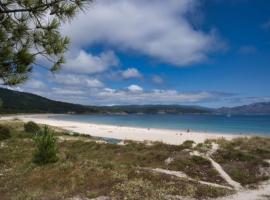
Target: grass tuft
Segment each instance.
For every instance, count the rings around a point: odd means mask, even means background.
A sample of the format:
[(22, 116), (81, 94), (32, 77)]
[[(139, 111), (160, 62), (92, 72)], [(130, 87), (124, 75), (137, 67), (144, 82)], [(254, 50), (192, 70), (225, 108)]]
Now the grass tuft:
[(40, 127), (35, 122), (31, 121), (28, 122), (24, 124), (24, 128), (25, 132), (36, 134), (40, 131)]
[(1, 125), (0, 126), (0, 140), (4, 140), (10, 138), (11, 136), (9, 127)]

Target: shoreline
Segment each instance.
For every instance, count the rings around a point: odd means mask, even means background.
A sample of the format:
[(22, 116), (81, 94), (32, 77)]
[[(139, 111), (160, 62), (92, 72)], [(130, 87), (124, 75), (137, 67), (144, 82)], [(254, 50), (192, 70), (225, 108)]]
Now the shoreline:
[(189, 132), (181, 130), (158, 129), (152, 128), (146, 128), (132, 127), (112, 125), (99, 124), (83, 122), (72, 121), (53, 119), (48, 117), (55, 114), (31, 114), (29, 115), (19, 115), (5, 116), (1, 116), (0, 120), (11, 120), (15, 118), (19, 119), (25, 122), (32, 121), (39, 124), (45, 124), (65, 129), (66, 130), (97, 137), (109, 138), (123, 140), (132, 140), (141, 142), (145, 141), (162, 142), (167, 144), (176, 145), (182, 144), (185, 140), (191, 140), (197, 143), (201, 143), (208, 139), (217, 139), (222, 138), (230, 140), (234, 138), (241, 137), (250, 137), (250, 135), (240, 135), (217, 133), (211, 133), (197, 132), (191, 131)]

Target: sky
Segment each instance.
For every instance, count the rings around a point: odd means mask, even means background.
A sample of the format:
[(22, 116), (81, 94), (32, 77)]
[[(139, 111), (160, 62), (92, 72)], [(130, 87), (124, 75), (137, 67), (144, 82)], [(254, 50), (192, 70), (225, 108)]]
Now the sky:
[(35, 66), (31, 79), (24, 84), (13, 89), (37, 94), (52, 99), (88, 105), (153, 104), (173, 104), (196, 105), (212, 107), (233, 106), (270, 100), (270, 0), (133, 0), (98, 0), (91, 4), (85, 11), (78, 14), (70, 23), (66, 23), (61, 26), (61, 33), (71, 38), (71, 44), (66, 54), (66, 63), (60, 72), (54, 74)]

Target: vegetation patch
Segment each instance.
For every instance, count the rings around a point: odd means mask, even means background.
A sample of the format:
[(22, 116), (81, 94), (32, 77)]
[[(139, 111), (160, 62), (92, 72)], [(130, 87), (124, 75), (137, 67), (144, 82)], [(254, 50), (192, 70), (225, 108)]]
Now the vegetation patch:
[(57, 161), (58, 160), (57, 153), (58, 151), (56, 141), (56, 137), (54, 136), (52, 131), (46, 126), (45, 126), (43, 131), (36, 135), (34, 139), (36, 145), (36, 149), (33, 156), (33, 162), (37, 164), (42, 164), (53, 163)]
[(185, 179), (181, 179), (177, 177), (171, 176), (165, 174), (155, 173), (150, 173), (146, 171), (138, 171), (132, 175), (130, 175), (130, 180), (135, 177), (136, 179), (141, 178), (142, 178), (151, 182), (154, 187), (157, 188), (158, 192), (164, 195), (165, 193), (166, 197), (165, 199), (170, 199), (170, 197), (180, 196), (193, 198), (198, 199), (216, 198), (218, 197), (227, 195), (232, 194), (232, 191), (227, 189), (217, 188), (188, 181)]
[(210, 161), (202, 157), (198, 156), (192, 156), (187, 152), (179, 152), (181, 153), (177, 153), (174, 157), (174, 161), (168, 165), (168, 169), (177, 171), (181, 171), (185, 173), (189, 176), (195, 179), (200, 180), (216, 183), (223, 185), (227, 185), (227, 184), (219, 174), (212, 166)]
[(167, 189), (156, 189), (153, 184), (149, 180), (139, 179), (135, 179), (128, 181), (115, 185), (111, 194), (115, 199), (119, 200), (126, 199), (133, 200), (150, 199), (161, 200), (166, 199), (166, 194), (169, 192), (165, 190)]
[[(1, 121), (0, 124), (9, 127), (10, 133), (12, 137), (5, 140), (5, 147), (0, 149), (0, 187), (0, 192), (1, 200), (20, 199), (44, 199), (48, 200), (61, 199), (65, 199), (78, 196), (81, 197), (94, 198), (100, 196), (110, 196), (116, 199), (169, 199), (177, 195), (186, 197), (190, 197), (200, 199), (215, 198), (230, 194), (233, 191), (225, 189), (212, 187), (184, 179), (164, 174), (154, 173), (148, 171), (142, 170), (143, 167), (152, 168), (160, 168), (172, 170), (181, 170), (193, 178), (221, 184), (223, 184), (214, 170), (207, 159), (196, 156), (189, 155), (192, 147), (184, 145), (168, 145), (160, 143), (155, 143), (151, 145), (136, 142), (126, 141), (126, 145), (107, 144), (97, 143), (93, 140), (79, 136), (75, 137), (71, 136), (75, 140), (56, 140), (57, 137), (67, 137), (66, 133), (61, 130), (57, 131), (49, 131), (48, 134), (55, 137), (53, 143), (58, 147), (56, 152), (57, 162), (46, 162), (46, 165), (37, 164), (33, 163), (33, 156), (37, 151), (37, 146), (34, 135), (24, 131), (24, 123), (19, 121), (5, 122)], [(249, 157), (239, 156), (242, 158), (238, 162), (247, 164), (252, 162)], [(169, 165), (164, 162), (169, 156), (175, 159)], [(235, 165), (227, 165), (228, 169), (233, 170), (241, 170)], [(259, 157), (251, 154), (262, 161), (267, 155)], [(226, 155), (224, 161), (221, 165), (225, 166), (227, 160)], [(242, 146), (240, 150), (244, 152), (246, 147)], [(237, 172), (228, 172), (226, 167), (226, 172), (232, 174)], [(260, 148), (264, 148), (263, 144), (260, 144)], [(215, 155), (218, 159), (219, 152)], [(46, 135), (41, 133), (40, 137)], [(48, 152), (43, 150), (39, 152)], [(249, 151), (255, 150), (251, 148)], [(43, 158), (48, 156), (40, 156)], [(39, 153), (36, 155), (43, 155)], [(51, 155), (46, 153), (44, 155)]]
[(231, 141), (221, 140), (216, 141), (220, 146), (219, 150), (215, 153), (214, 153), (213, 157), (217, 162), (221, 164), (225, 171), (235, 180), (239, 182), (243, 185), (255, 184), (261, 181), (269, 179), (268, 173), (262, 173), (262, 169), (265, 169), (269, 171), (269, 164), (265, 160), (270, 158), (270, 138), (250, 137), (252, 138), (238, 138)]
[(4, 140), (10, 138), (11, 137), (10, 130), (7, 126), (0, 125), (0, 140)]
[(35, 122), (31, 121), (28, 122), (24, 124), (24, 128), (25, 132), (36, 134), (40, 131), (40, 127)]

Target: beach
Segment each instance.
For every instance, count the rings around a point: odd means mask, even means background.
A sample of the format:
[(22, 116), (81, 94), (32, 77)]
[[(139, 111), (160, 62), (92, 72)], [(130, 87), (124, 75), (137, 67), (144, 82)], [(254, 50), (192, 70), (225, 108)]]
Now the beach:
[[(62, 190), (63, 183), (68, 186), (75, 188), (77, 193), (85, 190), (89, 184), (89, 180), (98, 186), (93, 190), (100, 191), (95, 197), (104, 197), (111, 199), (107, 194), (118, 195), (115, 185), (115, 181), (124, 181), (125, 185), (134, 183), (137, 190), (138, 181), (142, 188), (152, 187), (147, 190), (158, 191), (149, 179), (155, 183), (176, 188), (176, 194), (171, 194), (171, 190), (166, 190), (161, 194), (167, 197), (184, 197), (192, 195), (193, 199), (207, 198), (224, 200), (233, 199), (238, 200), (249, 199), (258, 199), (269, 194), (269, 150), (270, 141), (268, 137), (249, 137), (245, 135), (197, 132), (184, 130), (172, 130), (109, 125), (76, 121), (63, 119), (63, 115), (45, 114), (37, 114), (33, 115), (20, 115), (0, 116), (2, 130), (8, 129), (12, 135), (0, 141), (0, 156), (13, 165), (3, 165), (5, 170), (0, 170), (1, 179), (3, 183), (10, 183), (5, 189), (7, 200), (12, 195), (19, 196), (20, 194), (11, 190), (14, 184), (30, 186), (26, 189), (29, 195), (36, 194), (35, 190), (40, 190), (40, 182), (45, 181), (49, 186), (52, 182), (60, 186), (54, 186), (48, 191), (42, 189), (43, 193), (37, 195), (47, 197), (52, 194), (54, 198), (56, 191), (62, 195), (72, 190)], [(34, 146), (38, 147), (34, 142), (35, 132), (26, 132), (24, 122), (34, 121), (39, 124), (45, 124), (58, 131), (57, 136), (58, 140), (56, 148), (59, 159), (46, 168), (32, 163), (33, 158)], [(104, 140), (95, 137), (118, 139), (117, 144), (105, 144)], [(199, 193), (186, 193), (178, 188), (185, 187), (191, 188)], [(204, 144), (205, 139), (217, 139), (220, 138), (227, 139), (213, 141)], [(86, 137), (78, 137), (77, 133), (87, 135), (95, 136), (94, 138)], [(134, 144), (129, 141), (124, 143), (123, 140), (147, 142)], [(201, 144), (195, 145), (191, 142), (182, 143), (188, 140)], [(22, 178), (17, 179), (17, 173), (20, 172)], [(46, 140), (45, 144), (47, 149), (47, 137), (40, 136)], [(151, 143), (151, 142), (162, 142), (167, 144)], [(235, 141), (230, 139), (241, 137)], [(74, 189), (70, 195), (74, 197)], [(27, 164), (29, 170), (25, 170)], [(125, 194), (130, 190), (124, 190)], [(69, 185), (71, 179), (73, 184)], [(66, 130), (70, 135), (66, 135)], [(25, 184), (30, 182), (33, 184)]]
[(1, 117), (1, 120), (11, 120), (16, 118), (25, 122), (32, 121), (40, 124), (44, 124), (57, 127), (62, 128), (66, 130), (78, 133), (83, 134), (99, 137), (110, 138), (122, 140), (130, 140), (144, 142), (142, 141), (162, 142), (168, 144), (177, 145), (182, 143), (187, 140), (191, 140), (197, 143), (201, 143), (208, 139), (215, 139), (224, 138), (228, 140), (238, 137), (243, 137), (244, 135), (227, 134), (217, 133), (210, 133), (198, 132), (183, 130), (172, 130), (149, 128), (142, 128), (122, 126), (118, 126), (101, 124), (97, 124), (84, 122), (70, 121), (50, 118), (51, 115), (47, 114), (38, 114), (34, 115), (19, 115), (5, 116)]

